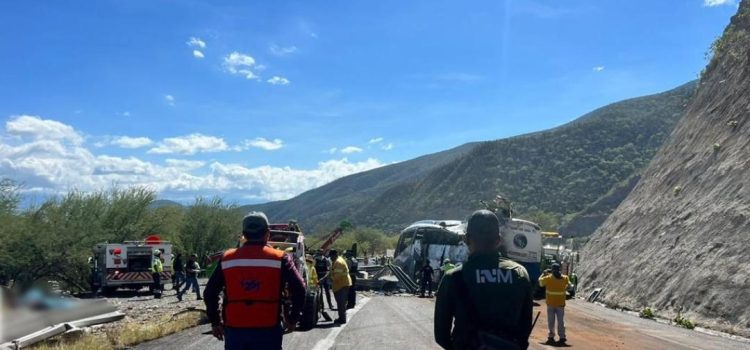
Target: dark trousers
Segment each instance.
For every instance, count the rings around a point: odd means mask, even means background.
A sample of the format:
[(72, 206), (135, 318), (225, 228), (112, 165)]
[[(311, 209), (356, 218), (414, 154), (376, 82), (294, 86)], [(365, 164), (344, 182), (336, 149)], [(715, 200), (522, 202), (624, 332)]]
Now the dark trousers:
[(334, 295), (336, 300), (338, 315), (338, 319), (341, 321), (346, 322), (346, 316), (347, 306), (349, 291), (350, 287), (344, 287), (334, 292)]
[(162, 294), (161, 287), (161, 277), (160, 273), (152, 273), (153, 283), (152, 291), (155, 298), (161, 298)]
[(283, 329), (280, 326), (278, 327), (254, 329), (250, 328), (237, 328), (225, 327), (225, 350), (237, 350), (260, 349), (264, 350), (269, 349), (277, 350), (282, 348)]
[(421, 281), (421, 296), (424, 296), (426, 290), (431, 296), (432, 294), (432, 287), (433, 281), (432, 283), (432, 278), (425, 278), (423, 277)]
[(331, 281), (329, 278), (325, 278), (320, 281), (320, 283), (323, 288), (324, 293), (327, 301), (328, 303), (329, 309), (333, 309), (333, 305), (331, 299)]
[(357, 279), (356, 274), (350, 274), (350, 277), (352, 281), (352, 284), (348, 292), (348, 299), (347, 308), (350, 309), (355, 307), (356, 303), (356, 283)]
[(196, 294), (197, 298), (201, 298), (200, 290), (199, 285), (197, 278), (197, 276), (189, 276), (185, 278), (187, 279), (186, 280), (184, 289), (180, 291), (178, 289), (178, 298), (181, 298), (182, 294), (186, 293), (188, 290), (192, 287), (194, 291)]
[(185, 281), (185, 276), (184, 272), (180, 271), (175, 271), (172, 276), (172, 282), (173, 288), (171, 289), (178, 290)]

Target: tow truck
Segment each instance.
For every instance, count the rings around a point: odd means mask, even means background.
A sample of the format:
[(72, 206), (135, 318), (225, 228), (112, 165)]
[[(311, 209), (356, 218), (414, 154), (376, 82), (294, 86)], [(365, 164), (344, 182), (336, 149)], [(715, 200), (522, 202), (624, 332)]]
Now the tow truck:
[(164, 270), (161, 274), (162, 288), (165, 281), (171, 281), (172, 271), (172, 244), (166, 241), (162, 241), (158, 235), (147, 236), (143, 241), (126, 241), (122, 243), (101, 243), (93, 247), (93, 256), (89, 260), (91, 270), (90, 277), (90, 285), (92, 292), (101, 292), (106, 295), (114, 293), (118, 288), (124, 288), (138, 290), (146, 286), (153, 289), (153, 278), (150, 271), (153, 262), (155, 250), (159, 250), (163, 259)]

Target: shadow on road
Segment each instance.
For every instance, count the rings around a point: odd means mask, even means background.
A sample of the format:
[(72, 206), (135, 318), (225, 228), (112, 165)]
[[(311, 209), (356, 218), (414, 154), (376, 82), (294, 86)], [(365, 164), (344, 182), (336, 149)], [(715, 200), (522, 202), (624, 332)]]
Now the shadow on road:
[(556, 343), (549, 343), (545, 341), (546, 342), (539, 342), (539, 344), (553, 347), (557, 348), (561, 348), (572, 347), (572, 345), (568, 343), (563, 344), (555, 342)]

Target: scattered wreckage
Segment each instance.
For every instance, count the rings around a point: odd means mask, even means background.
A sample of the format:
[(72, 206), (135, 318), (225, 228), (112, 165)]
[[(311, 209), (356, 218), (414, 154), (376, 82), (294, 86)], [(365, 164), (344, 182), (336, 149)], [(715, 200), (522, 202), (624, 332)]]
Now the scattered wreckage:
[[(114, 305), (102, 299), (85, 300), (51, 295), (46, 294), (38, 290), (30, 290), (16, 301), (7, 292), (3, 292), (2, 298), (8, 304), (3, 306), (3, 321), (0, 333), (0, 350), (21, 349), (55, 336), (82, 332), (83, 328), (95, 325), (117, 321), (124, 318), (125, 314), (117, 309)], [(11, 324), (8, 320), (14, 320)]]

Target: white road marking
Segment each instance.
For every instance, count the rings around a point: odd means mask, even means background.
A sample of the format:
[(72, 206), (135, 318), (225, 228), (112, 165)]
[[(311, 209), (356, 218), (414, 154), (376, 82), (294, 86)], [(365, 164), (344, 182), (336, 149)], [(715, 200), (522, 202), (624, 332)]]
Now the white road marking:
[[(339, 333), (346, 327), (348, 323), (346, 323), (334, 328), (325, 338), (318, 341), (312, 349), (313, 350), (328, 350), (335, 344), (335, 340)], [(360, 299), (357, 304), (354, 308), (347, 312), (347, 318), (349, 322), (353, 317), (370, 299), (369, 297), (365, 297)]]

